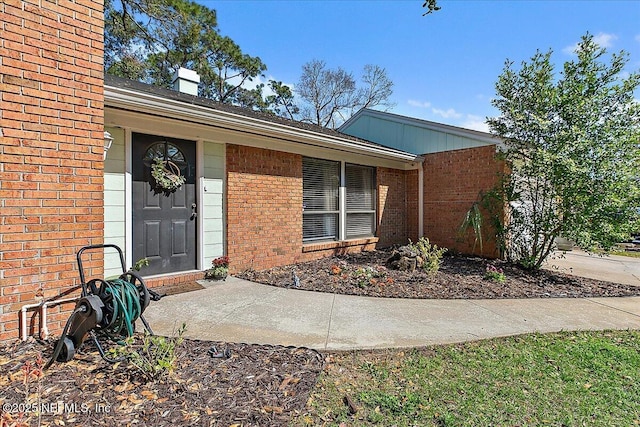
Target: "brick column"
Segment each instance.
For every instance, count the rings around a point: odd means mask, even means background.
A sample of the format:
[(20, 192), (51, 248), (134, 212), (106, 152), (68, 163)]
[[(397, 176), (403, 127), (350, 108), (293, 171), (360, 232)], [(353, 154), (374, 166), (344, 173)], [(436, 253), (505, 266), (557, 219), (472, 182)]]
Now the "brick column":
[(380, 239), (378, 243), (378, 247), (387, 247), (396, 244), (403, 245), (408, 243), (408, 235), (409, 209), (407, 205), (407, 177), (411, 171), (407, 171), (378, 167), (377, 172), (378, 212), (378, 227), (377, 234)]
[[(103, 0), (31, 0), (27, 1), (3, 0), (0, 6), (0, 341), (18, 338), (19, 311), (22, 306), (56, 298), (80, 283), (74, 256), (80, 247), (103, 242), (103, 133), (104, 129), (103, 64)], [(68, 304), (50, 309), (48, 327), (53, 332), (58, 332), (73, 306)], [(101, 277), (103, 266), (102, 254), (97, 254), (85, 264), (88, 277)], [(38, 319), (35, 312), (29, 311), (29, 334), (37, 332)], [(67, 296), (78, 295), (76, 291)]]

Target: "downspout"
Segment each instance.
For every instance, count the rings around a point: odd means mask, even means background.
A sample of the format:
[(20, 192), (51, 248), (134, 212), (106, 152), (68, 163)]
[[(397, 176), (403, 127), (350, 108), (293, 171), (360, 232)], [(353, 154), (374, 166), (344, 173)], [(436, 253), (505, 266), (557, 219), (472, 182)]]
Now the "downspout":
[(423, 160), (421, 159), (419, 163), (418, 174), (418, 234), (418, 238), (424, 236), (424, 175)]

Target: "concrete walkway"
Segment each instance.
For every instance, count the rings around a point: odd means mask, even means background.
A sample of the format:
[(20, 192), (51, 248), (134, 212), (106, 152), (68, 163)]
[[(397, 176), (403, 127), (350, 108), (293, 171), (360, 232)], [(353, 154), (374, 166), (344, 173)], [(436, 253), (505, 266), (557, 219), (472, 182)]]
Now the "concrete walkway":
[[(488, 300), (425, 300), (393, 299), (347, 296), (279, 288), (258, 284), (235, 278), (229, 278), (223, 282), (204, 282), (205, 289), (166, 297), (150, 305), (144, 314), (156, 333), (169, 335), (184, 321), (187, 325), (187, 337), (206, 340), (301, 346), (324, 350), (338, 350), (395, 347), (408, 347), (457, 342), (533, 332), (549, 332), (566, 330), (640, 329), (640, 297), (615, 298)], [(563, 268), (571, 268), (574, 274), (582, 273), (580, 265), (584, 265), (585, 273), (603, 274), (612, 281), (613, 273), (640, 286), (639, 276), (640, 260), (626, 259), (620, 264), (603, 262), (599, 268), (593, 266), (598, 260), (579, 258), (583, 255), (570, 253)], [(566, 264), (577, 257), (573, 264)]]

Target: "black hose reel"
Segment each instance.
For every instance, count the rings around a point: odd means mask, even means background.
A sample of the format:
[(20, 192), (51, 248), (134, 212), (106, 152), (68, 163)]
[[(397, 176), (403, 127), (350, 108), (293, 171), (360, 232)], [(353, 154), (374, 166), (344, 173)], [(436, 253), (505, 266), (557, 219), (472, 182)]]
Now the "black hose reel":
[[(87, 337), (91, 336), (102, 358), (110, 362), (116, 362), (107, 356), (97, 337), (96, 332), (109, 338), (117, 340), (132, 336), (135, 331), (135, 323), (139, 318), (148, 332), (153, 335), (152, 329), (144, 318), (143, 313), (148, 306), (151, 300), (157, 301), (162, 297), (147, 288), (142, 278), (134, 271), (125, 271), (125, 263), (122, 251), (117, 245), (89, 245), (80, 249), (77, 254), (77, 258), (82, 290), (81, 296), (76, 305), (63, 330), (61, 337), (57, 342), (52, 357), (46, 366), (47, 369), (54, 361), (63, 362), (70, 361), (74, 356), (76, 349), (80, 347)], [(86, 283), (82, 262), (82, 254), (87, 251), (106, 248), (113, 248), (118, 252), (123, 272), (118, 278), (113, 280), (93, 279)]]

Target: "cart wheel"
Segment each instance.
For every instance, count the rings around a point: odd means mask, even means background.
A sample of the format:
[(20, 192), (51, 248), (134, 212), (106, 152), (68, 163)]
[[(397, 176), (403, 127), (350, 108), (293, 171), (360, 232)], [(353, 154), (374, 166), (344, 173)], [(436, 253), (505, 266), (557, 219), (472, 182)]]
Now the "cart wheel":
[(138, 274), (130, 270), (120, 276), (120, 278), (134, 285), (138, 291), (140, 297), (141, 311), (143, 312), (148, 306), (150, 302), (150, 295), (148, 289), (145, 284), (142, 278)]
[(73, 341), (69, 337), (65, 336), (64, 338), (59, 338), (63, 340), (63, 344), (56, 360), (59, 362), (67, 362), (74, 358), (75, 351), (75, 347)]

